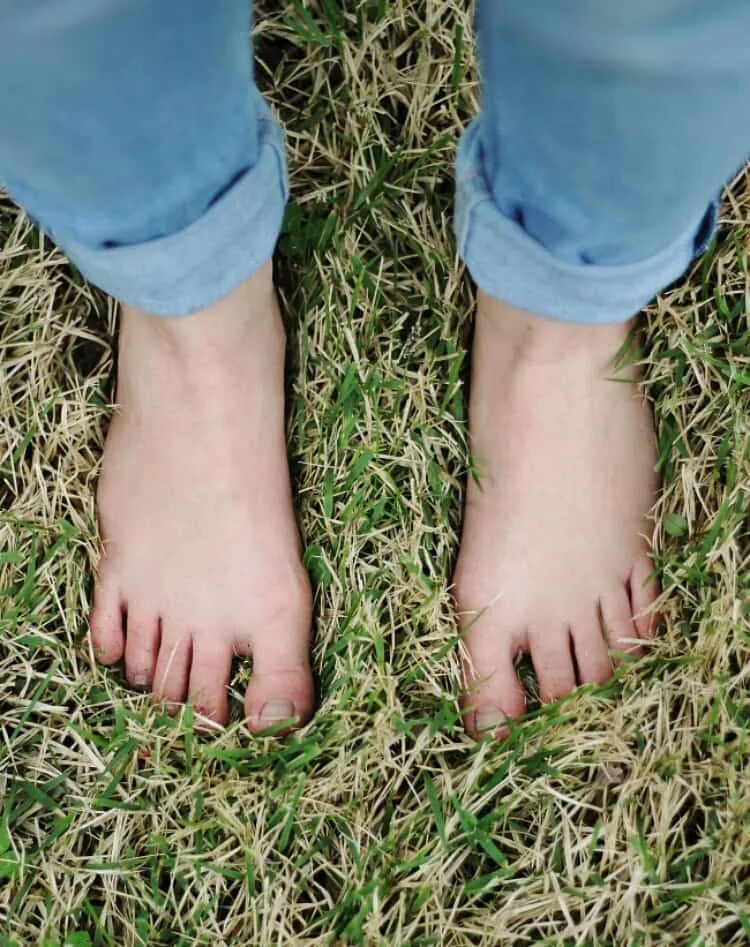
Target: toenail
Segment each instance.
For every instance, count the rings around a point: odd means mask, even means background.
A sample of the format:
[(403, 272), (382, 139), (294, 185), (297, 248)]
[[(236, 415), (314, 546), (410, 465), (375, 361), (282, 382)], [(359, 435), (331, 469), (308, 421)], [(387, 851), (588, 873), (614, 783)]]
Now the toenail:
[(505, 723), (507, 719), (506, 715), (497, 707), (483, 707), (476, 710), (475, 714), (476, 728), (479, 731), (486, 731), (497, 728)]
[(270, 700), (263, 707), (259, 719), (262, 724), (271, 725), (288, 719), (294, 717), (294, 706), (289, 700)]
[(133, 675), (132, 681), (132, 685), (136, 688), (143, 689), (147, 688), (149, 684), (148, 676), (143, 673)]

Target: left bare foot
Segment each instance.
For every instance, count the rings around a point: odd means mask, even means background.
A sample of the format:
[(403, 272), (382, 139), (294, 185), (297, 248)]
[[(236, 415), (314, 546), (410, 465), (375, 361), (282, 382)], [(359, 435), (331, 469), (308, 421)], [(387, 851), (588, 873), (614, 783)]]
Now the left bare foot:
[(285, 343), (269, 262), (221, 301), (190, 317), (167, 320), (123, 306), (119, 356), (118, 407), (107, 437), (99, 489), (99, 512), (105, 546), (90, 623), (99, 661), (108, 665), (123, 658), (129, 683), (175, 705), (189, 698), (204, 718), (223, 725), (228, 719), (227, 685), (234, 655), (253, 655), (253, 675), (245, 698), (249, 729), (259, 731), (288, 719), (305, 722), (312, 711), (313, 687), (308, 655), (311, 619), (311, 592), (300, 557), (300, 542), (293, 511), (285, 445), (283, 375)]

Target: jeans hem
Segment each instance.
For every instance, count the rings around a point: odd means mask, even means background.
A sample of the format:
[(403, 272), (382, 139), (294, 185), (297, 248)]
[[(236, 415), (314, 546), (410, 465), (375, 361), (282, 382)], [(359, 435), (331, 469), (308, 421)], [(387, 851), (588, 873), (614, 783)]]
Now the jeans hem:
[(263, 113), (259, 117), (259, 150), (257, 163), (241, 175), (206, 211), (198, 220), (174, 234), (127, 246), (90, 248), (57, 232), (50, 234), (87, 279), (120, 301), (155, 315), (164, 316), (189, 315), (219, 300), (256, 271), (272, 256), (280, 232), (289, 191), (288, 186), (283, 132), (263, 102)]
[(702, 219), (657, 254), (635, 263), (618, 265), (579, 264), (561, 260), (525, 232), (521, 225), (505, 216), (494, 204), (483, 172), (477, 119), (464, 132), (458, 155), (455, 229), (459, 252), (477, 286), (484, 292), (538, 315), (566, 322), (600, 324), (623, 322), (635, 315), (659, 292), (685, 272), (691, 261), (705, 249), (715, 229), (718, 216), (718, 204), (712, 204)]

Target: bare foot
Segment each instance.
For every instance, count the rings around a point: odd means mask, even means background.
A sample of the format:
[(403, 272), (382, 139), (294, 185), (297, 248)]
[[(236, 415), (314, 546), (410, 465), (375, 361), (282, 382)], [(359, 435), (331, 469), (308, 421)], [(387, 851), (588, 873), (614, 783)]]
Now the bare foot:
[(653, 569), (644, 535), (657, 484), (652, 419), (630, 371), (614, 376), (612, 361), (627, 335), (629, 325), (594, 327), (561, 324), (541, 318), (480, 294), (475, 332), (470, 403), (472, 453), (477, 463), (480, 485), (469, 481), (461, 547), (455, 577), (455, 594), (469, 658), (464, 703), (466, 728), (476, 736), (488, 731), (504, 735), (503, 721), (525, 712), (525, 695), (513, 665), (519, 652), (530, 652), (543, 701), (556, 700), (584, 682), (604, 682), (612, 672), (612, 651), (639, 654), (641, 641), (653, 634), (656, 618), (641, 614), (654, 603), (658, 588), (648, 579)]
[(112, 664), (124, 656), (127, 679), (135, 687), (152, 690), (155, 699), (176, 703), (190, 699), (203, 717), (220, 724), (228, 719), (227, 687), (233, 655), (253, 655), (253, 674), (245, 701), (250, 730), (257, 731), (293, 717), (302, 722), (311, 714), (313, 691), (308, 655), (311, 614), (309, 581), (300, 561), (300, 544), (293, 512), (285, 446), (283, 374), (285, 342), (269, 263), (224, 299), (193, 317), (160, 319), (123, 305), (119, 358), (118, 409), (108, 432), (99, 489), (100, 522), (105, 545), (90, 623), (93, 643), (101, 663)]

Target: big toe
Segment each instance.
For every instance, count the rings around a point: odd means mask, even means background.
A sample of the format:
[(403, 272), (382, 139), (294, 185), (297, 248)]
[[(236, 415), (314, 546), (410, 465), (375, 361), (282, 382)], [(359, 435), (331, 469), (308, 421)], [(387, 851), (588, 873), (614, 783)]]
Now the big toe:
[(314, 694), (313, 683), (306, 646), (284, 648), (282, 639), (276, 638), (252, 644), (253, 674), (246, 693), (245, 708), (249, 730), (255, 734), (270, 728), (282, 728), (277, 732), (284, 733), (306, 722), (312, 713)]
[(516, 649), (511, 636), (502, 633), (494, 634), (487, 629), (481, 629), (480, 634), (470, 635), (466, 641), (468, 656), (464, 669), (465, 688), (462, 698), (464, 724), (468, 732), (478, 740), (490, 733), (501, 738), (508, 734), (507, 719), (522, 716), (526, 708), (526, 700), (524, 691), (515, 668)]
[(89, 620), (90, 637), (96, 658), (102, 665), (111, 665), (120, 660), (124, 654), (123, 604), (116, 584), (103, 575), (95, 589), (94, 603)]

